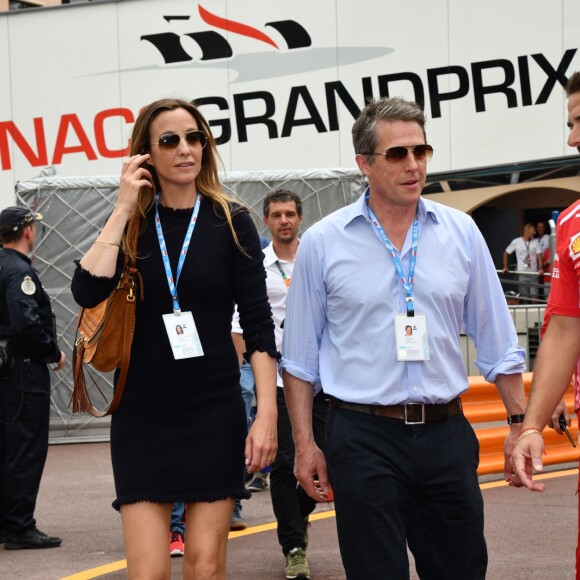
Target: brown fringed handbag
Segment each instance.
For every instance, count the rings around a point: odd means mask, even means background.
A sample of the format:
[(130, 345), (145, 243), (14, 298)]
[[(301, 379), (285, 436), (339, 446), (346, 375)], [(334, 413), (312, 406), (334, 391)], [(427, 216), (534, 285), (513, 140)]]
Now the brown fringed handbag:
[[(136, 300), (144, 301), (142, 279), (136, 267), (135, 260), (125, 254), (124, 269), (117, 285), (108, 298), (93, 308), (81, 308), (78, 315), (77, 335), (73, 352), (73, 390), (70, 403), (73, 412), (87, 412), (96, 417), (102, 417), (114, 413), (118, 406), (122, 395), (128, 370), (135, 324)], [(84, 369), (87, 364), (99, 371), (106, 372), (120, 369), (112, 401), (106, 410), (100, 411), (93, 406), (86, 385), (85, 370), (107, 403), (106, 398), (88, 369)], [(135, 249), (139, 230), (139, 220), (134, 220), (129, 238), (129, 245)]]

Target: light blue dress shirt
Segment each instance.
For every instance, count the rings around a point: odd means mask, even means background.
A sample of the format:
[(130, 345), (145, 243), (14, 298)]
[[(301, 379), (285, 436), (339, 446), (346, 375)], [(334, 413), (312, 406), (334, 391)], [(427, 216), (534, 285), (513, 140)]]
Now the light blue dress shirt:
[[(357, 202), (335, 212), (309, 228), (301, 238), (288, 297), (280, 370), (313, 384), (315, 392), (323, 386), (326, 393), (348, 402), (388, 405), (410, 402), (446, 403), (467, 390), (468, 382), (460, 347), (461, 328), (474, 340), (477, 351), (477, 366), (487, 381), (494, 382), (498, 374), (515, 374), (525, 371), (525, 351), (518, 345), (517, 336), (494, 265), (483, 237), (471, 217), (459, 211), (422, 198), (418, 203), (419, 235), (413, 291), (415, 313), (426, 315), (431, 360), (410, 362), (397, 361), (394, 316), (406, 312), (405, 294), (391, 257), (368, 215), (365, 192)], [(410, 227), (400, 255), (405, 275), (409, 270), (412, 226)]]

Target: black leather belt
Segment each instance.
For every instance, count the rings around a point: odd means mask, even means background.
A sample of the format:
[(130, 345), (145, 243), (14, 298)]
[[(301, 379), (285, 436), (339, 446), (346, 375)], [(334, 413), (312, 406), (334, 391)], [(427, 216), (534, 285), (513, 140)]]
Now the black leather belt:
[(394, 405), (370, 405), (344, 402), (331, 396), (330, 401), (330, 407), (345, 409), (368, 414), (402, 420), (408, 425), (418, 425), (431, 422), (443, 421), (450, 417), (463, 414), (462, 404), (460, 399), (456, 398), (446, 404), (435, 404), (413, 403)]

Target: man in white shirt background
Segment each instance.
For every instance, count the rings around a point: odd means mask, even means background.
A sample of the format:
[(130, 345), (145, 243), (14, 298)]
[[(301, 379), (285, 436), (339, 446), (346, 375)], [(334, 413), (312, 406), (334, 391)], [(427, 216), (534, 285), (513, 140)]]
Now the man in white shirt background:
[(546, 224), (541, 221), (536, 223), (536, 238), (539, 242), (540, 248), (542, 255), (544, 254), (545, 250), (549, 248), (549, 241), (550, 237), (547, 231)]
[[(281, 376), (277, 378), (278, 432), (278, 452), (270, 473), (270, 486), (273, 509), (277, 522), (278, 539), (286, 560), (286, 579), (308, 579), (310, 574), (306, 553), (308, 541), (308, 516), (316, 506), (316, 502), (299, 486), (293, 472), (295, 452), (289, 415), (286, 405)], [(270, 233), (272, 241), (264, 250), (264, 265), (267, 276), (266, 284), (274, 322), (277, 349), (281, 352), (288, 290), (290, 286), (299, 242), (298, 234), (302, 218), (302, 201), (296, 193), (281, 188), (269, 193), (263, 201), (263, 221)], [(322, 391), (313, 398), (312, 420), (314, 436), (320, 449), (325, 449), (324, 434), (328, 404), (326, 395)], [(232, 324), (232, 332), (235, 344), (240, 344), (242, 330), (236, 312)]]
[(508, 272), (508, 256), (515, 252), (517, 261), (517, 278), (520, 283), (518, 289), (521, 298), (524, 303), (526, 298), (530, 298), (533, 303), (538, 297), (540, 276), (543, 276), (543, 258), (539, 241), (534, 237), (536, 233), (534, 225), (530, 223), (526, 223), (523, 228), (522, 236), (512, 240), (504, 252), (503, 257), (503, 273)]

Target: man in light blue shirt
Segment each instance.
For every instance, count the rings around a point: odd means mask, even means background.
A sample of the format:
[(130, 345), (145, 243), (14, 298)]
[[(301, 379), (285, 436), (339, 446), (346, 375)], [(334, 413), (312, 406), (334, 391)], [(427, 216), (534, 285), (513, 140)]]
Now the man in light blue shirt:
[[(296, 447), (296, 474), (303, 488), (315, 498), (329, 491), (329, 474), (335, 500), (340, 550), (348, 579), (409, 578), (407, 544), (413, 553), (420, 578), (474, 580), (486, 577), (487, 555), (483, 530), (483, 505), (476, 472), (479, 449), (475, 434), (463, 415), (459, 397), (469, 387), (460, 348), (461, 328), (476, 342), (478, 367), (487, 381), (495, 382), (512, 420), (506, 443), (506, 480), (513, 478), (509, 457), (520, 430), (525, 404), (523, 382), (524, 358), (488, 248), (473, 220), (466, 214), (420, 197), (426, 178), (426, 165), (434, 150), (426, 143), (424, 114), (418, 105), (396, 98), (382, 98), (367, 105), (352, 129), (357, 164), (370, 184), (359, 200), (315, 224), (302, 236), (288, 298), (281, 368)], [(312, 396), (322, 385), (332, 401), (327, 430), (327, 462), (315, 444), (310, 423)]]

